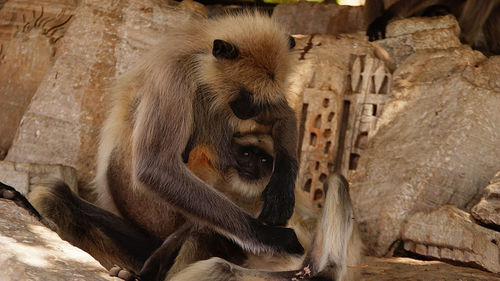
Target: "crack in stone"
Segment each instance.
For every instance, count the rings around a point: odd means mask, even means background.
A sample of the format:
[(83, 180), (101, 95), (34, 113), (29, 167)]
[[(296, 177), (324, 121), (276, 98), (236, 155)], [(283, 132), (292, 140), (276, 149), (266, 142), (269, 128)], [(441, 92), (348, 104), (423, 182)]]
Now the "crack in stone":
[(306, 46), (303, 49), (302, 53), (300, 55), (299, 60), (305, 60), (305, 55), (312, 49), (313, 45), (312, 41), (315, 35), (314, 34), (310, 36)]

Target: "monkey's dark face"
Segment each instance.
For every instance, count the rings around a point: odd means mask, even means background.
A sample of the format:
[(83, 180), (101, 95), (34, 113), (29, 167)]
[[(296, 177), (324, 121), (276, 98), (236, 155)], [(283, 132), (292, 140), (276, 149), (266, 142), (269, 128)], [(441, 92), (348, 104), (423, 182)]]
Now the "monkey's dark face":
[(270, 175), (272, 171), (273, 167), (273, 157), (268, 154), (263, 150), (255, 146), (243, 146), (235, 144), (233, 146), (233, 153), (237, 163), (238, 163), (238, 167), (236, 167), (239, 176), (243, 179), (248, 181), (259, 180)]
[(262, 112), (263, 107), (254, 102), (252, 95), (252, 93), (243, 88), (241, 88), (239, 93), (235, 99), (229, 103), (231, 109), (235, 116), (242, 120), (246, 120), (256, 116)]
[(238, 119), (246, 120), (257, 116), (268, 108), (286, 103), (284, 92), (286, 77), (288, 73), (290, 51), (295, 45), (295, 40), (290, 36), (281, 34), (277, 37), (274, 33), (273, 38), (257, 40), (259, 38), (251, 38), (257, 42), (239, 41), (237, 37), (233, 42), (218, 39), (214, 40), (211, 53), (215, 60), (210, 71), (205, 73), (212, 75), (208, 81), (213, 81), (211, 87), (216, 94), (216, 98), (221, 100), (215, 101), (219, 107), (224, 103), (229, 106), (230, 110)]

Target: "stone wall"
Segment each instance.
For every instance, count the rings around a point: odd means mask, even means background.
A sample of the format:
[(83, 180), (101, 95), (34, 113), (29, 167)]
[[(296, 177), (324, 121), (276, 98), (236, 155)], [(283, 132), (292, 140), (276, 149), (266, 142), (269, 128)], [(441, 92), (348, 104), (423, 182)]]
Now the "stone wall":
[(0, 113), (0, 125), (0, 160), (4, 158), (13, 141), (20, 121), (43, 78), (50, 69), (60, 52), (61, 40), (72, 20), (77, 4), (77, 0), (42, 0), (32, 1), (10, 0), (0, 10)]

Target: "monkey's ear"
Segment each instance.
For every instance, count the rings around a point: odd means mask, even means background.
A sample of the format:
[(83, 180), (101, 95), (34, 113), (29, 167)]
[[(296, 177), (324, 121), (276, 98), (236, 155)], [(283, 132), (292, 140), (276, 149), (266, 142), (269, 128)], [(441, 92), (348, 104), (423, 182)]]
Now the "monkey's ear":
[(294, 48), (296, 44), (295, 39), (291, 36), (289, 34), (288, 42), (290, 50), (291, 49), (293, 49)]
[(234, 59), (238, 57), (239, 53), (239, 51), (237, 47), (233, 44), (223, 40), (216, 39), (213, 43), (213, 47), (212, 52), (213, 56), (218, 59)]

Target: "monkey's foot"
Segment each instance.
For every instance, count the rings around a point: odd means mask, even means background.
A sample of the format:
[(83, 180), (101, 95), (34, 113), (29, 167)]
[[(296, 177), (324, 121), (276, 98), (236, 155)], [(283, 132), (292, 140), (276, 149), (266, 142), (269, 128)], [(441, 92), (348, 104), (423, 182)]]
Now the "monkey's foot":
[(311, 277), (311, 270), (309, 265), (307, 265), (301, 270), (297, 272), (293, 278), (291, 278), (291, 281), (296, 281), (306, 279)]
[(38, 212), (24, 196), (12, 187), (4, 184), (5, 183), (0, 182), (0, 198), (2, 198), (10, 200), (17, 204), (19, 206), (29, 211), (30, 214), (34, 216), (38, 219), (41, 220), (41, 216)]
[(113, 277), (117, 277), (123, 280), (128, 281), (139, 281), (141, 280), (134, 272), (120, 267), (116, 265), (109, 270), (109, 275)]

